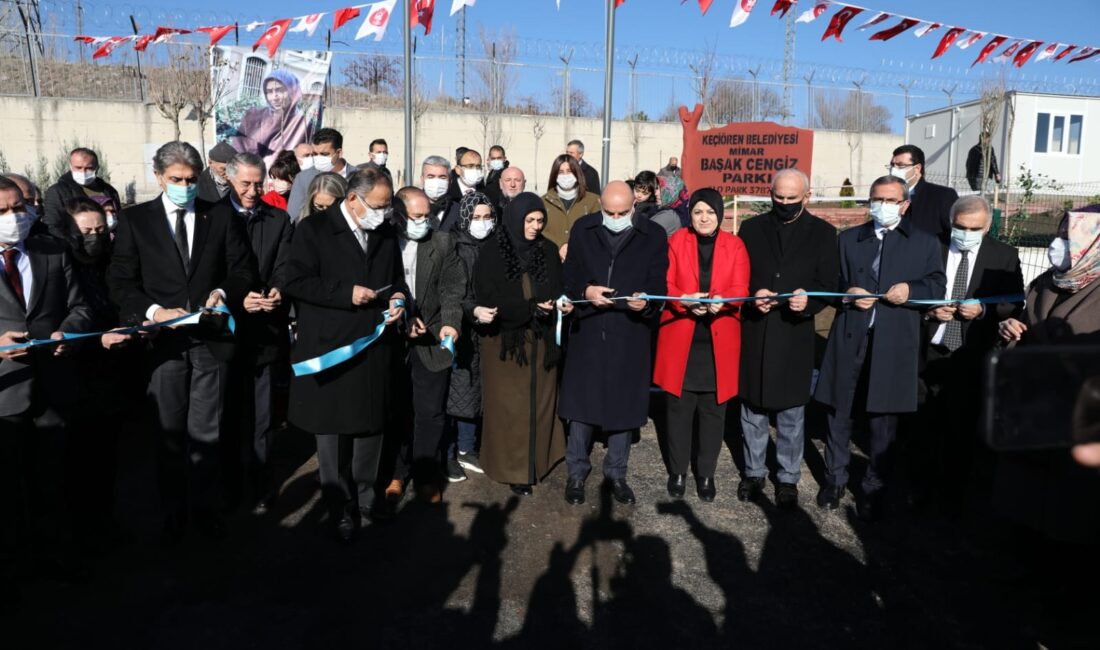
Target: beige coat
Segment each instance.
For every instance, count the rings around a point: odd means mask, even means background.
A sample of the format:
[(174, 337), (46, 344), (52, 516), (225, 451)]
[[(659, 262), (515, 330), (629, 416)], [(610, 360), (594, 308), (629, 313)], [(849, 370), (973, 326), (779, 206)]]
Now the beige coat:
[(587, 193), (575, 201), (567, 212), (565, 207), (555, 188), (547, 192), (542, 198), (547, 210), (547, 224), (542, 234), (560, 247), (568, 242), (569, 234), (574, 223), (583, 216), (597, 212), (601, 209), (598, 195), (592, 192)]

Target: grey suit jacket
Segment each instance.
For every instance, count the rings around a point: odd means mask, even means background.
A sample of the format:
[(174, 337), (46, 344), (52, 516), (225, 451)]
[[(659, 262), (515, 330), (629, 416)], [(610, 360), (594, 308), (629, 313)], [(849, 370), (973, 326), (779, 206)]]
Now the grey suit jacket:
[(415, 304), (410, 317), (419, 317), (428, 329), (428, 333), (410, 341), (427, 369), (439, 372), (450, 367), (453, 361), (450, 353), (440, 348), (440, 329), (447, 324), (460, 333), (463, 315), (462, 306), (465, 296), (467, 281), (466, 269), (457, 253), (454, 240), (450, 233), (432, 230), (428, 239), (418, 242), (415, 284)]
[[(92, 331), (93, 317), (73, 269), (66, 243), (48, 235), (33, 235), (25, 241), (25, 249), (30, 261), (33, 280), (26, 310), (19, 302), (6, 280), (0, 282), (0, 331), (29, 332), (30, 338), (43, 339), (57, 331), (75, 333)], [(0, 360), (0, 417), (18, 415), (31, 408), (33, 392), (40, 390), (48, 405), (55, 406), (74, 403), (77, 396), (76, 373), (72, 357), (53, 357), (53, 345), (31, 350), (31, 354), (21, 360)]]

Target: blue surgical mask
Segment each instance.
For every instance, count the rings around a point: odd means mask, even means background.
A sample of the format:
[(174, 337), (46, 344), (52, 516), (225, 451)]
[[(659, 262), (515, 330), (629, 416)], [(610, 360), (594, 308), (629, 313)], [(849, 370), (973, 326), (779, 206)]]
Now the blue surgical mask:
[(198, 192), (198, 188), (196, 184), (188, 185), (178, 185), (169, 183), (165, 185), (165, 192), (169, 200), (178, 207), (185, 207), (190, 204), (196, 199)]
[(885, 228), (891, 228), (900, 221), (900, 212), (901, 208), (900, 204), (888, 204), (882, 201), (873, 201), (870, 205), (870, 214), (877, 226)]
[(408, 220), (406, 224), (406, 234), (408, 239), (418, 241), (424, 238), (428, 233), (430, 229), (430, 219), (422, 219), (420, 220)]
[(603, 215), (603, 224), (610, 232), (617, 233), (624, 231), (632, 226), (633, 212), (625, 216), (617, 218), (610, 217), (606, 212)]
[(963, 230), (958, 228), (952, 228), (951, 236), (951, 240), (960, 251), (970, 251), (978, 247), (982, 240), (984, 233), (980, 231)]

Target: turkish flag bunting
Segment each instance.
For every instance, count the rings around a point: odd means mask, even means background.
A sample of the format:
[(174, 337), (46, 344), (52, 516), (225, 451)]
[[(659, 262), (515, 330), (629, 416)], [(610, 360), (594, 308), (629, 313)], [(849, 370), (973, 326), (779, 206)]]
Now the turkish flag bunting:
[(1073, 63), (1083, 61), (1096, 56), (1100, 54), (1100, 48), (1095, 49), (1093, 48), (1087, 47), (1083, 49), (1079, 55), (1069, 60), (1068, 63)]
[(756, 0), (738, 0), (731, 17), (730, 28), (736, 27), (747, 21), (751, 12), (756, 4)]
[(1055, 61), (1059, 61), (1065, 57), (1074, 50), (1076, 49), (1077, 45), (1069, 45), (1058, 54), (1054, 59)]
[(828, 10), (830, 3), (829, 1), (822, 1), (816, 3), (812, 8), (805, 11), (796, 19), (796, 22), (801, 23), (808, 23), (814, 21)]
[(936, 49), (932, 59), (938, 58), (944, 54), (961, 34), (966, 31), (966, 28), (960, 27), (952, 27), (945, 33)]
[(995, 36), (990, 42), (985, 45), (971, 67), (984, 62), (993, 52), (993, 51), (1007, 40), (1007, 36)]
[(304, 33), (309, 36), (313, 36), (322, 19), (327, 14), (323, 13), (317, 13), (300, 17), (295, 25), (288, 31), (291, 33)]
[(1042, 51), (1036, 59), (1037, 63), (1038, 62), (1042, 61), (1054, 55), (1060, 45), (1059, 43), (1051, 43)]
[(163, 43), (168, 41), (171, 35), (176, 34), (186, 34), (191, 33), (190, 30), (159, 26), (153, 35), (143, 35), (135, 41), (134, 49), (138, 51), (144, 51), (150, 43)]
[(941, 23), (925, 23), (922, 27), (918, 28), (918, 29), (914, 34), (917, 38), (921, 38), (930, 32), (940, 28), (942, 26)]
[(624, 5), (626, 0), (616, 0), (615, 7), (616, 8), (623, 5), (623, 3)]
[(791, 8), (795, 0), (777, 0), (771, 11), (771, 15), (775, 15), (776, 13), (780, 13), (780, 18), (784, 17)]
[(1017, 40), (1012, 43), (1003, 51), (990, 62), (995, 63), (1004, 63), (1010, 60), (1016, 53), (1023, 41), (1021, 40)]
[(360, 11), (357, 7), (341, 8), (335, 12), (333, 18), (333, 31), (337, 30), (344, 25), (356, 18), (360, 15)]
[(713, 0), (699, 0), (699, 6), (702, 14), (705, 15), (709, 9), (713, 2)]
[(199, 27), (194, 31), (208, 33), (210, 36), (210, 46), (214, 46), (227, 34), (235, 29), (236, 25), (225, 25), (223, 26), (215, 26)]
[(371, 35), (374, 35), (376, 41), (380, 41), (384, 36), (389, 21), (393, 13), (397, 0), (382, 0), (384, 1), (370, 5), (367, 16), (361, 25), (355, 36), (356, 41)]
[(137, 37), (125, 36), (115, 36), (107, 39), (93, 54), (93, 60), (96, 59), (109, 56), (115, 48), (121, 43), (127, 41), (132, 40)]
[(435, 0), (409, 0), (410, 16), (410, 27), (419, 25), (423, 26), (425, 35), (430, 34), (431, 30), (434, 11), (434, 4)]
[(1041, 41), (1033, 41), (1020, 49), (1012, 63), (1018, 68), (1023, 66), (1034, 54), (1042, 46), (1043, 42)]
[(253, 52), (261, 46), (266, 46), (268, 51), (269, 57), (274, 57), (278, 47), (285, 36), (292, 20), (292, 18), (274, 20), (252, 47)]
[(828, 27), (822, 37), (822, 42), (831, 36), (835, 38), (838, 42), (842, 42), (842, 33), (850, 21), (865, 10), (852, 6), (846, 6), (833, 16)]
[(102, 37), (94, 37), (83, 35), (78, 35), (74, 37), (74, 41), (89, 44), (100, 42), (104, 40)]
[(971, 32), (970, 34), (959, 40), (956, 44), (960, 49), (964, 50), (982, 40), (987, 34), (983, 32)]
[(898, 24), (893, 27), (877, 32), (871, 36), (869, 40), (877, 40), (884, 41), (889, 40), (918, 24), (921, 21), (910, 18), (903, 18)]
[(886, 12), (880, 12), (868, 21), (861, 25), (858, 29), (860, 30), (864, 30), (870, 27), (878, 24), (886, 20), (891, 17), (891, 14)]

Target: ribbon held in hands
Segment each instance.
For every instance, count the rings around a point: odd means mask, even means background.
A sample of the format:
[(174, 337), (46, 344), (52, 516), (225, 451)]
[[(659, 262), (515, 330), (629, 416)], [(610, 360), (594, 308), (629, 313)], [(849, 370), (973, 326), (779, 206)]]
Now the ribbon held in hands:
[[(316, 357), (292, 364), (292, 371), (297, 377), (316, 374), (345, 362), (359, 355), (378, 340), (383, 334), (392, 315), (390, 310), (385, 310), (382, 315), (382, 320), (371, 334), (356, 340), (349, 344), (335, 349)], [(400, 298), (394, 301), (395, 307), (403, 307), (405, 303)]]

